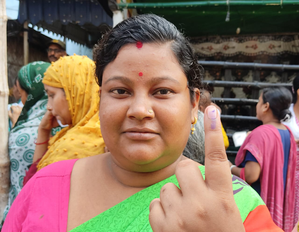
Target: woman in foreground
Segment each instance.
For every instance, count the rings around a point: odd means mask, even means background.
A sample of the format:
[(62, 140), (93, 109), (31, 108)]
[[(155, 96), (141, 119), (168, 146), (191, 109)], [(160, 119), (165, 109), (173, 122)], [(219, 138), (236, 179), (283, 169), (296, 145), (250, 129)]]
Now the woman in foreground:
[(282, 87), (263, 89), (256, 107), (257, 118), (263, 122), (263, 125), (258, 127), (250, 133), (239, 150), (235, 162), (238, 167), (232, 166), (231, 169), (233, 174), (239, 176), (253, 187), (260, 195), (266, 204), (275, 223), (286, 232), (290, 232), (299, 218), (295, 218), (295, 178), (296, 156), (296, 144), (293, 136), (289, 129), (280, 122), (290, 117), (291, 113), (288, 109), (290, 105), (292, 98), (290, 91)]
[(205, 133), (206, 169), (181, 155), (187, 142), (191, 127), (196, 121), (201, 83), (196, 60), (189, 44), (173, 25), (164, 19), (154, 15), (142, 15), (123, 21), (103, 38), (95, 52), (97, 77), (100, 87), (100, 118), (103, 137), (110, 152), (100, 155), (77, 160), (62, 161), (45, 168), (36, 174), (22, 191), (9, 214), (3, 231), (153, 231), (246, 231), (281, 231), (271, 220), (270, 215), (259, 196), (245, 183), (234, 177), (232, 186), (232, 179), (227, 162), (221, 131), (220, 119), (215, 107), (209, 106), (205, 112)]

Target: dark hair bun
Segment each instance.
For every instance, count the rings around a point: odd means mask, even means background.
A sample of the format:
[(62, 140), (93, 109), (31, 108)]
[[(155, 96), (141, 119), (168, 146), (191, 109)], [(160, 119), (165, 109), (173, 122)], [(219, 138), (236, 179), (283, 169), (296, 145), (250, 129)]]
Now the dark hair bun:
[(283, 121), (284, 122), (289, 120), (292, 116), (291, 111), (288, 109), (284, 109), (283, 111), (282, 109), (279, 120)]
[(291, 113), (288, 109), (292, 101), (292, 95), (290, 91), (284, 87), (270, 87), (263, 89), (263, 92), (262, 97), (264, 103), (268, 102), (274, 117), (280, 121), (282, 120), (284, 121), (290, 118), (291, 117)]

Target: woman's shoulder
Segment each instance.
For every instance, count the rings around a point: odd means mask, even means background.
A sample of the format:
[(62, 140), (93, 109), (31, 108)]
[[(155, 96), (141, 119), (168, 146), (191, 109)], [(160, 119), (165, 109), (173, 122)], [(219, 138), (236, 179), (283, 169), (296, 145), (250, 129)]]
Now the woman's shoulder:
[(25, 231), (32, 231), (32, 228), (40, 228), (40, 231), (49, 231), (49, 227), (53, 231), (58, 231), (60, 227), (66, 227), (68, 203), (69, 199), (70, 179), (71, 172), (76, 160), (67, 160), (52, 164), (40, 170), (29, 180), (15, 200), (8, 214), (4, 224), (3, 231), (21, 231), (22, 229)]
[(253, 135), (260, 134), (268, 134), (270, 131), (275, 133), (279, 133), (276, 127), (272, 125), (268, 124), (264, 125), (261, 125), (254, 129), (249, 135), (253, 136), (251, 135), (255, 134)]
[(67, 176), (71, 175), (72, 170), (75, 163), (78, 159), (74, 159), (70, 160), (65, 160), (54, 163), (47, 166), (42, 169), (35, 174), (36, 178), (45, 177), (60, 177)]
[(262, 146), (270, 140), (275, 139), (280, 139), (280, 135), (278, 130), (275, 126), (271, 125), (261, 125), (253, 130), (247, 137), (243, 145), (245, 144), (246, 145), (250, 143), (254, 143), (257, 146), (259, 144)]

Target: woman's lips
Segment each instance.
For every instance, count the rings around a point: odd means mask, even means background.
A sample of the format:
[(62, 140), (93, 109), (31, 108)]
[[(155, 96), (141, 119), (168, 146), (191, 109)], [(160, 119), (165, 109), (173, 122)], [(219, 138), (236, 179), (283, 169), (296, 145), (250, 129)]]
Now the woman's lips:
[(150, 140), (154, 138), (158, 135), (157, 133), (147, 132), (127, 131), (129, 132), (125, 132), (125, 136), (130, 139), (133, 140)]
[(158, 135), (158, 133), (151, 129), (147, 128), (132, 128), (125, 130), (125, 132), (124, 133), (127, 138), (134, 140), (150, 140), (154, 138)]

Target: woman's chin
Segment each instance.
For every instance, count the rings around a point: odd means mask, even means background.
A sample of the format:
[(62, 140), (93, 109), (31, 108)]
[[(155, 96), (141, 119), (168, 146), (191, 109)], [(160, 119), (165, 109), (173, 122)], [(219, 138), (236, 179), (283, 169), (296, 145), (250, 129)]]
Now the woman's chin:
[(160, 155), (153, 154), (147, 151), (147, 153), (138, 152), (134, 153), (137, 155), (132, 154), (132, 153), (127, 157), (128, 161), (137, 165), (144, 166), (150, 164), (154, 162), (161, 157), (160, 156)]
[(175, 158), (173, 155), (170, 155), (152, 152), (149, 150), (145, 152), (139, 151), (132, 151), (125, 154), (129, 154), (131, 155), (126, 155), (120, 159), (115, 159), (118, 165), (129, 171), (144, 172), (152, 172), (157, 171), (166, 167), (175, 162), (175, 161), (178, 157)]

